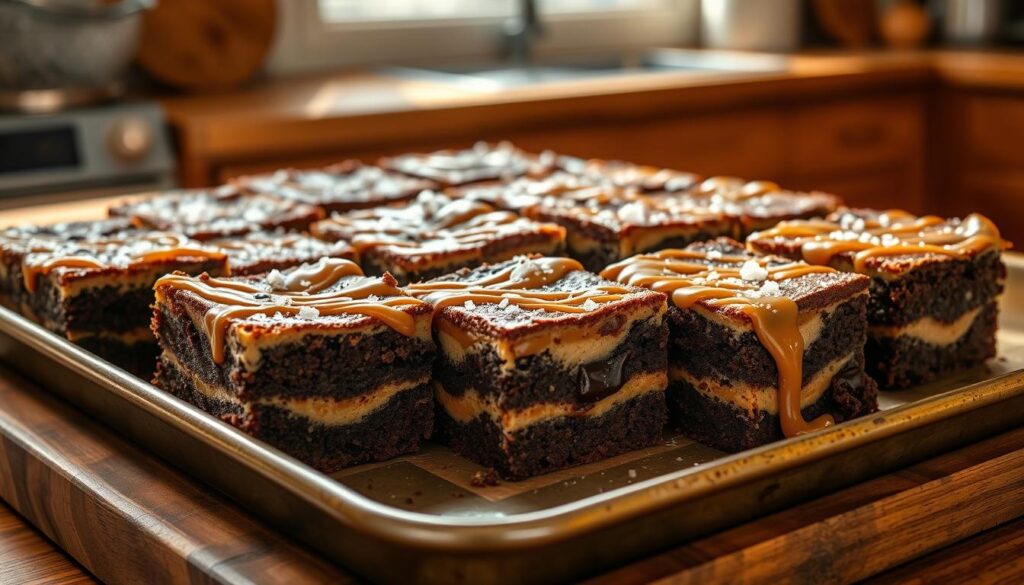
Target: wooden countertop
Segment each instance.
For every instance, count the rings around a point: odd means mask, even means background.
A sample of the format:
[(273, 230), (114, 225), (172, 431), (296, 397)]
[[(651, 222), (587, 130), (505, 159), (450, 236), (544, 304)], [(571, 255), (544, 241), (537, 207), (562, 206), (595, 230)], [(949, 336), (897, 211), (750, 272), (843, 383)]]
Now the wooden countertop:
[(354, 71), (276, 79), (225, 94), (180, 96), (163, 99), (167, 114), (179, 137), (184, 160), (223, 161), (257, 158), (269, 160), (298, 153), (371, 147), (381, 144), (428, 142), (469, 131), (478, 136), (500, 135), (503, 130), (546, 123), (563, 124), (575, 120), (615, 120), (661, 112), (701, 111), (751, 104), (911, 85), (934, 79), (962, 85), (1024, 89), (1024, 54), (952, 51), (876, 52), (855, 53), (812, 53), (774, 56), (782, 66), (771, 73), (725, 73), (703, 74), (689, 72), (629, 75), (553, 83), (500, 90), (486, 87), (471, 88), (429, 80), (401, 78), (368, 71)]
[[(110, 583), (346, 583), (360, 580), (294, 545), (240, 509), (44, 391), (4, 365), (0, 370), (0, 494), (10, 507), (0, 504), (0, 583), (92, 583), (94, 578)], [(878, 583), (979, 581), (1008, 583), (1024, 581), (1024, 429), (1018, 429), (632, 563), (591, 579), (591, 583), (729, 583), (741, 569), (749, 582), (775, 582), (785, 579), (837, 582), (869, 578)]]

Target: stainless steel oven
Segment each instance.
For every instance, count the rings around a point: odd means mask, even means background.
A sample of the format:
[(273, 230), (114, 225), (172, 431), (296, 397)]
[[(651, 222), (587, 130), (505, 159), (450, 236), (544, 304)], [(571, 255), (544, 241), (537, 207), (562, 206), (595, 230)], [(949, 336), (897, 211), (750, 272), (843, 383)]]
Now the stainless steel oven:
[(175, 162), (169, 134), (161, 108), (154, 102), (123, 102), (46, 114), (16, 114), (0, 115), (0, 208), (4, 208), (106, 195), (146, 191), (173, 186)]

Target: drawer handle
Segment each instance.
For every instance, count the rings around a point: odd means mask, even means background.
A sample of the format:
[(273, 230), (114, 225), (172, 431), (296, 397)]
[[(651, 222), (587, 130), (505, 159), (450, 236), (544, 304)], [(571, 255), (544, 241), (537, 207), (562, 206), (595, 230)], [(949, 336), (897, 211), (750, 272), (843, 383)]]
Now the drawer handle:
[(874, 146), (884, 141), (886, 137), (886, 133), (885, 128), (879, 125), (868, 125), (870, 126), (850, 127), (841, 128), (838, 133), (839, 143), (843, 146), (849, 148), (864, 148)]

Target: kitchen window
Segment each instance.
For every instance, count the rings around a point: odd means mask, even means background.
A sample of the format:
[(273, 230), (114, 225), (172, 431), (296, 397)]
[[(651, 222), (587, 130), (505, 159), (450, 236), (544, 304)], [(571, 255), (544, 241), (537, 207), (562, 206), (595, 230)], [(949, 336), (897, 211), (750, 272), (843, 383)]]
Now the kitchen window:
[[(277, 43), (270, 62), (271, 71), (291, 72), (361, 64), (414, 64), (440, 60), (469, 62), (501, 59), (504, 48), (503, 26), (511, 19), (518, 17), (522, 0), (286, 0), (279, 2), (280, 24)], [(699, 0), (535, 0), (545, 32), (534, 44), (539, 55), (577, 51), (616, 51), (656, 46), (693, 44), (695, 40)]]

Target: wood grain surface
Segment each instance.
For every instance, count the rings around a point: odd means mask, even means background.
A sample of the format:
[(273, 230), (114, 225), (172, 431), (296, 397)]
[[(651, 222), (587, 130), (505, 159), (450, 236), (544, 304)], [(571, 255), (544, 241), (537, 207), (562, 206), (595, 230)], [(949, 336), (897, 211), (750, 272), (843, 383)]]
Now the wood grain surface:
[(96, 580), (46, 538), (24, 522), (24, 520), (4, 504), (0, 503), (0, 583), (7, 585), (47, 584), (52, 585), (88, 585), (95, 584)]
[(106, 584), (141, 583), (156, 585), (163, 583), (350, 583), (351, 577), (283, 539), (219, 497), (194, 484), (149, 455), (118, 438), (77, 411), (40, 390), (5, 367), (0, 367), (0, 497)]
[[(132, 446), (6, 368), (0, 369), (0, 493), (19, 513), (106, 583), (346, 583), (355, 578), (294, 546), (230, 504)], [(1024, 513), (1024, 429), (1019, 429), (934, 459), (628, 565), (594, 579), (592, 583), (644, 583), (662, 580), (684, 583), (733, 582), (741, 570), (748, 583), (799, 580), (807, 582), (843, 582), (875, 575), (885, 584), (925, 576), (989, 575), (1007, 583), (1024, 578), (1024, 566), (1016, 560), (1024, 544), (1024, 526), (1010, 522)], [(42, 560), (45, 569), (77, 582), (90, 582), (64, 565)], [(26, 562), (46, 548), (37, 545), (13, 557), (16, 563)], [(979, 533), (978, 544), (955, 545), (946, 552), (933, 552)], [(899, 566), (929, 553), (935, 562), (918, 561)]]
[[(665, 579), (677, 583), (732, 583), (741, 574), (745, 583), (845, 583), (861, 580), (1024, 515), (1024, 429), (1019, 429), (911, 467), (666, 552), (591, 580), (590, 585), (644, 583)], [(1006, 571), (1024, 577), (1024, 566), (1005, 567)]]

